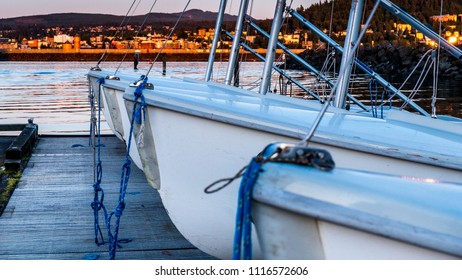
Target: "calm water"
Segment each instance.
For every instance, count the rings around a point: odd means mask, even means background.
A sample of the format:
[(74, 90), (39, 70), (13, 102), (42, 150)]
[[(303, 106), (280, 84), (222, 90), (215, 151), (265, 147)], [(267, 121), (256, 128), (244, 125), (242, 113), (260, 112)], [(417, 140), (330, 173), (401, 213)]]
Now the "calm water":
[[(87, 134), (89, 126), (90, 110), (88, 100), (88, 86), (86, 74), (95, 62), (0, 62), (0, 124), (26, 123), (28, 118), (34, 118), (34, 122), (39, 125), (40, 134)], [(454, 81), (446, 81), (440, 85), (439, 96), (437, 104), (439, 114), (447, 114), (462, 117), (462, 95), (460, 82)], [(205, 72), (206, 62), (168, 62), (167, 67), (167, 76), (185, 76), (202, 79)], [(257, 90), (262, 68), (262, 63), (256, 62), (248, 62), (241, 65), (241, 86), (252, 89)], [(368, 101), (370, 95), (362, 95), (367, 89), (367, 81), (357, 82), (353, 93), (357, 98)], [(305, 73), (291, 72), (292, 76), (302, 80), (307, 87), (313, 87), (314, 80)], [(214, 75), (216, 80), (222, 81), (226, 70), (226, 63), (217, 62)], [(419, 95), (417, 102), (426, 104), (431, 96), (431, 87), (427, 86)], [(135, 73), (132, 69), (132, 63), (124, 63), (120, 70), (125, 73)], [(146, 62), (142, 62), (136, 75), (144, 74), (150, 65)], [(155, 64), (151, 75), (160, 76), (161, 64)], [(112, 62), (103, 64), (103, 68), (114, 69), (120, 64)], [(280, 89), (277, 76), (275, 75), (272, 88)], [(294, 89), (294, 93), (300, 93), (300, 91)], [(105, 131), (109, 132), (106, 126)]]

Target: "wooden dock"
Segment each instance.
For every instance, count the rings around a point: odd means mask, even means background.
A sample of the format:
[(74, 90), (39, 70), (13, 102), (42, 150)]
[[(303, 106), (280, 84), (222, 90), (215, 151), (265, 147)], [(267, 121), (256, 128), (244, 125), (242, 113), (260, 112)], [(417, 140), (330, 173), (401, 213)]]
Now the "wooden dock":
[[(108, 245), (97, 246), (94, 242), (94, 224), (93, 211), (90, 205), (93, 199), (93, 149), (88, 146), (88, 137), (41, 137), (23, 175), (19, 184), (0, 219), (0, 259), (6, 260), (15, 259), (23, 260), (108, 259)], [(126, 198), (127, 205), (121, 219), (119, 239), (133, 239), (117, 250), (116, 259), (154, 260), (165, 259), (173, 260), (186, 259), (214, 259), (190, 244), (178, 231), (168, 217), (157, 192), (149, 186), (142, 172), (133, 163)], [(103, 146), (101, 150), (103, 171), (102, 187), (105, 191), (105, 204), (110, 212), (116, 206), (119, 190), (121, 167), (125, 159), (125, 145), (114, 136), (101, 137)], [(107, 233), (103, 224), (103, 232), (107, 241)]]

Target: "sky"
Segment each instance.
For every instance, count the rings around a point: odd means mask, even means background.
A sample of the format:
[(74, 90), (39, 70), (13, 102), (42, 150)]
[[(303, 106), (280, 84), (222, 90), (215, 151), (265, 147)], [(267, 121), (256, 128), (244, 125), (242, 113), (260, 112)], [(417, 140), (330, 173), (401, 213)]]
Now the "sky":
[[(0, 12), (0, 18), (7, 18), (32, 15), (38, 15), (54, 13), (74, 12), (91, 13), (97, 13), (121, 15), (125, 15), (134, 0), (31, 0), (13, 0), (13, 2), (1, 5)], [(253, 0), (252, 11), (251, 15), (256, 19), (272, 18), (274, 14), (274, 9), (276, 4), (276, 0)], [(189, 0), (157, 0), (152, 12), (181, 12), (188, 1)], [(192, 0), (188, 8), (189, 10), (194, 8), (203, 10), (217, 12), (220, 0)], [(134, 14), (145, 14), (150, 10), (155, 0), (141, 0), (140, 5)], [(237, 15), (240, 0), (228, 0), (226, 12), (232, 14)], [(307, 7), (320, 0), (293, 0), (292, 7), (298, 7), (301, 5)], [(288, 5), (292, 0), (286, 0)]]

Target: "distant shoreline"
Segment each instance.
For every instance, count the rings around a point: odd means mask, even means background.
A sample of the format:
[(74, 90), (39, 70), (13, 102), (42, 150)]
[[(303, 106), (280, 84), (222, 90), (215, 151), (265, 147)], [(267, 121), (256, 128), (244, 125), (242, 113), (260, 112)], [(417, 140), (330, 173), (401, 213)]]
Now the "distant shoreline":
[[(98, 61), (101, 57), (105, 50), (101, 49), (62, 50), (60, 49), (42, 49), (38, 50), (34, 49), (28, 50), (12, 50), (0, 51), (0, 61)], [(165, 53), (167, 61), (207, 61), (209, 56), (209, 50), (180, 50), (164, 49), (162, 53)], [(129, 61), (133, 59), (134, 50), (122, 50), (110, 49), (107, 53), (107, 61), (121, 61), (125, 57), (125, 61)], [(154, 60), (158, 55), (158, 50), (141, 50), (141, 61), (145, 61)], [(229, 51), (225, 51), (222, 53), (217, 53), (215, 58), (227, 61), (229, 57)], [(246, 52), (247, 56), (246, 61), (261, 61), (250, 53)], [(266, 52), (266, 49), (258, 49), (255, 51), (264, 56)], [(159, 56), (156, 61), (161, 61), (163, 56)], [(301, 50), (295, 50), (296, 53), (303, 51)]]

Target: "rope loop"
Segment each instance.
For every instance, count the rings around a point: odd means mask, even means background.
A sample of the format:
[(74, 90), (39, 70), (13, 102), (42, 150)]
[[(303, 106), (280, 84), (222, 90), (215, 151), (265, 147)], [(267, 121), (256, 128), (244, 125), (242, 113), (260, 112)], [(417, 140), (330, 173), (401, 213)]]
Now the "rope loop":
[(98, 186), (101, 183), (102, 179), (102, 166), (101, 161), (99, 161), (96, 168), (96, 181), (98, 182)]
[[(92, 203), (91, 204), (91, 208), (93, 209), (94, 215), (94, 219), (95, 243), (99, 246), (105, 244), (105, 243), (101, 228), (99, 224), (99, 212), (102, 208), (105, 215), (105, 218), (107, 212), (103, 202), (104, 200), (104, 191), (101, 187), (100, 185), (101, 181), (96, 181), (94, 185), (93, 184), (94, 192), (94, 198)], [(101, 238), (101, 242), (100, 243), (99, 238)]]
[(137, 86), (134, 92), (135, 97), (138, 98), (142, 97), (143, 93), (143, 89), (144, 89), (146, 84), (147, 84), (148, 79), (146, 75), (141, 75), (140, 79), (137, 81), (140, 82)]
[(124, 201), (120, 201), (117, 205), (115, 209), (114, 214), (117, 218), (120, 218), (122, 215), (125, 208), (126, 204)]
[(92, 209), (98, 211), (102, 209), (102, 204), (99, 200), (95, 200), (95, 201), (91, 203), (91, 205)]
[[(204, 190), (205, 193), (210, 194), (217, 192), (223, 189), (229, 185), (235, 180), (243, 176), (248, 166), (247, 164), (232, 177), (220, 179), (214, 182), (207, 186)], [(224, 182), (224, 184), (218, 187), (214, 188), (217, 184), (221, 183)]]

